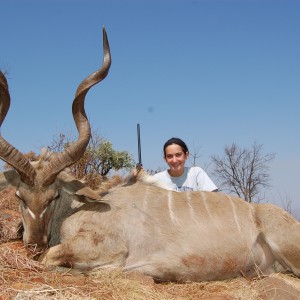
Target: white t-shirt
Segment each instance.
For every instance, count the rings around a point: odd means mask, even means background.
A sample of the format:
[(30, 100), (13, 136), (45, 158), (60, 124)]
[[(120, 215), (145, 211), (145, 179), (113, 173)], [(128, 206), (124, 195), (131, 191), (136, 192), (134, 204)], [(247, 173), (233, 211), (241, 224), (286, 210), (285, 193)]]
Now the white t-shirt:
[(203, 169), (199, 167), (185, 167), (183, 175), (178, 177), (174, 177), (170, 176), (167, 170), (158, 173), (153, 175), (158, 180), (165, 183), (171, 189), (177, 191), (212, 191), (217, 189), (216, 185), (212, 181)]

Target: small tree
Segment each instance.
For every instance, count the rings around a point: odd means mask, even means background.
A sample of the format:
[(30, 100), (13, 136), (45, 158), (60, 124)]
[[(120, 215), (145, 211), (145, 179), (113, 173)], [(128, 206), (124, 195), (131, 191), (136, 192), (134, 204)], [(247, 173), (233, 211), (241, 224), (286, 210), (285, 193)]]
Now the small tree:
[(230, 146), (225, 146), (224, 150), (225, 152), (225, 157), (212, 156), (212, 161), (214, 165), (214, 169), (213, 174), (219, 184), (221, 189), (234, 193), (248, 202), (253, 202), (254, 198), (256, 198), (256, 202), (260, 202), (263, 197), (260, 197), (260, 189), (270, 187), (269, 180), (270, 180), (269, 167), (270, 162), (275, 158), (275, 154), (263, 154), (263, 145), (257, 145), (255, 142), (250, 149), (241, 149), (234, 143)]
[[(84, 179), (89, 186), (93, 188), (96, 188), (106, 175), (112, 170), (119, 170), (125, 168), (129, 169), (134, 167), (134, 158), (126, 151), (117, 151), (113, 149), (111, 142), (106, 139), (102, 138), (95, 132), (93, 132), (88, 146), (83, 157), (70, 167), (70, 173), (79, 179)], [(62, 151), (72, 143), (73, 139), (64, 134), (59, 134), (59, 136), (53, 138), (52, 144), (48, 146), (48, 150), (58, 152)]]
[(90, 160), (89, 164), (90, 170), (96, 172), (102, 176), (106, 176), (109, 172), (109, 171), (113, 169), (117, 171), (123, 168), (130, 168), (134, 167), (134, 161), (131, 155), (126, 151), (118, 151), (114, 150), (110, 141), (106, 140), (102, 140), (100, 144), (98, 144), (96, 148), (90, 147), (86, 150), (90, 155)]

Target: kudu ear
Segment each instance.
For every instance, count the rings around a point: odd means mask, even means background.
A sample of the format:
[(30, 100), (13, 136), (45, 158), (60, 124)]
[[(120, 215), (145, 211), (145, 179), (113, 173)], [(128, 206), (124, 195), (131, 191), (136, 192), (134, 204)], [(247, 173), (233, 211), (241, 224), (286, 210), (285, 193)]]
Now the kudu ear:
[(20, 182), (20, 176), (17, 172), (16, 170), (12, 169), (0, 173), (0, 190), (1, 190), (9, 186), (11, 186), (18, 187)]
[(90, 188), (85, 185), (85, 184), (64, 172), (61, 172), (57, 177), (58, 185), (59, 183), (60, 188), (64, 189), (67, 193), (78, 196), (79, 200), (83, 202), (86, 202), (101, 201), (102, 199), (103, 198)]
[(99, 201), (103, 199), (95, 192), (90, 188), (86, 186), (80, 189), (75, 192), (75, 195), (84, 197), (90, 199)]

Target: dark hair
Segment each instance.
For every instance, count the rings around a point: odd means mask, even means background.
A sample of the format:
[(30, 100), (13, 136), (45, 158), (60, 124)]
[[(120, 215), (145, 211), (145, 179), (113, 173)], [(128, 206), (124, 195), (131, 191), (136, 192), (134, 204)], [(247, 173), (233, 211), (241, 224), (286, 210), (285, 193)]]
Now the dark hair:
[(174, 137), (165, 142), (163, 149), (164, 157), (166, 156), (166, 147), (167, 147), (173, 144), (179, 145), (182, 149), (185, 154), (189, 151), (187, 146), (184, 141), (183, 142), (180, 138), (176, 138)]

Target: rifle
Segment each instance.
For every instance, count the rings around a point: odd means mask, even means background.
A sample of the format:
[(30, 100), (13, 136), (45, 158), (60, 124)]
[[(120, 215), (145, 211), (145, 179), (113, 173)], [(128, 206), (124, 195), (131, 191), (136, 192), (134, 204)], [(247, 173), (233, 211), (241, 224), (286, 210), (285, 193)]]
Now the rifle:
[(141, 151), (141, 147), (140, 132), (140, 124), (137, 124), (137, 131), (138, 147), (138, 162), (136, 166), (136, 167), (139, 172), (142, 166)]

